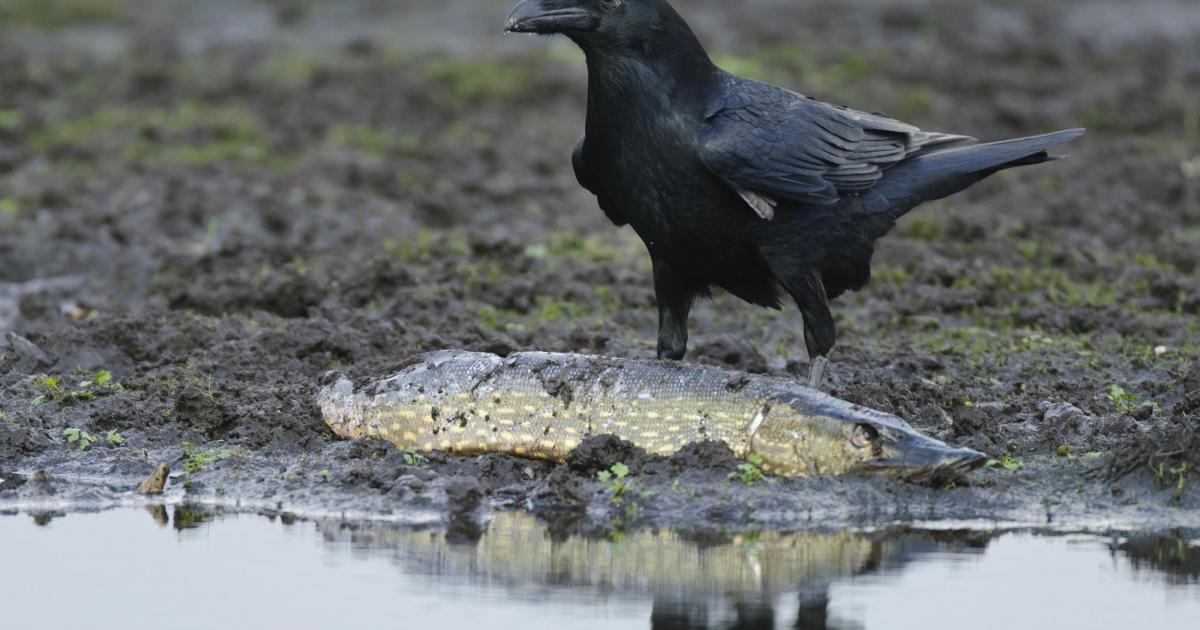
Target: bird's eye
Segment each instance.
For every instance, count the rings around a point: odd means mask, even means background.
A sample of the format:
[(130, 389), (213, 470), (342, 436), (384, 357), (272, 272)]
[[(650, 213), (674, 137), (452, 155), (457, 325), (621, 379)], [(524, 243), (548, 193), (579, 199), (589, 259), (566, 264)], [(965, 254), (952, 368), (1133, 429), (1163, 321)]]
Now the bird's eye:
[(624, 0), (600, 0), (600, 7), (606, 11), (610, 11), (615, 9), (622, 5)]
[(853, 429), (850, 438), (851, 444), (857, 448), (866, 448), (872, 445), (879, 437), (878, 430), (872, 426), (867, 424), (857, 424)]

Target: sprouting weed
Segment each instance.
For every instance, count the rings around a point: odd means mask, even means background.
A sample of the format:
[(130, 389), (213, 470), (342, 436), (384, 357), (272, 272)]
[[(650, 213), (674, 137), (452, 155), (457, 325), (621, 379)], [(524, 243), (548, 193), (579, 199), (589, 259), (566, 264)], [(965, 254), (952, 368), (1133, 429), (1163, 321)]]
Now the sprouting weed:
[(630, 471), (629, 467), (622, 463), (616, 463), (607, 470), (602, 470), (597, 473), (597, 479), (602, 482), (607, 483), (611, 482), (611, 487), (615, 497), (619, 497), (628, 490), (632, 480), (626, 481)]
[(1130, 414), (1139, 409), (1148, 406), (1153, 408), (1157, 412), (1159, 408), (1158, 404), (1154, 402), (1143, 402), (1140, 396), (1126, 391), (1124, 388), (1116, 384), (1111, 384), (1106, 392), (1106, 396), (1116, 411), (1122, 414)]
[(123, 391), (123, 387), (118, 383), (114, 381), (112, 373), (107, 370), (100, 370), (87, 376), (84, 380), (79, 381), (73, 389), (64, 385), (62, 377), (56, 376), (43, 376), (37, 381), (44, 391), (32, 400), (32, 406), (38, 406), (48, 401), (61, 402), (75, 400), (93, 400), (101, 396)]
[(117, 447), (125, 442), (125, 437), (115, 430), (111, 430), (107, 432), (105, 439), (106, 444), (110, 447)]
[[(607, 470), (599, 471), (596, 476), (600, 482), (609, 484), (609, 487), (613, 494), (611, 501), (613, 505), (622, 508), (623, 520), (614, 524), (619, 528), (639, 518), (641, 508), (636, 499), (649, 499), (653, 494), (648, 491), (635, 492), (636, 488), (636, 480), (630, 477), (630, 468), (622, 463), (616, 463)], [(673, 484), (673, 488), (677, 487)]]
[(184, 460), (184, 470), (189, 474), (202, 471), (212, 464), (228, 459), (232, 456), (232, 452), (229, 448), (211, 449), (201, 449), (192, 442), (183, 442), (181, 446)]
[(85, 430), (78, 428), (68, 428), (63, 430), (63, 435), (66, 437), (68, 444), (73, 445), (77, 451), (82, 452), (87, 450), (90, 446), (96, 442), (96, 438), (91, 434)]
[(1021, 469), (1024, 465), (1021, 459), (1006, 454), (1001, 460), (992, 459), (988, 460), (985, 465), (986, 468), (993, 468), (999, 466), (1010, 472), (1015, 472)]
[(424, 467), (428, 465), (428, 459), (414, 447), (410, 447), (403, 452), (403, 459), (406, 465), (418, 467)]
[(729, 473), (728, 480), (737, 480), (747, 486), (751, 486), (756, 484), (765, 480), (762, 468), (764, 461), (763, 457), (756, 453), (752, 453), (747, 458), (746, 462), (739, 465), (735, 471)]

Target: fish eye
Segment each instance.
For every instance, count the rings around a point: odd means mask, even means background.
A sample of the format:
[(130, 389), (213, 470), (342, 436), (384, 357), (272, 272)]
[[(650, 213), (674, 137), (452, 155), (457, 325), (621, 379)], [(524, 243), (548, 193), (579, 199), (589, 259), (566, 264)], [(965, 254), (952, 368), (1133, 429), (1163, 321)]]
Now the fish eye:
[(853, 429), (850, 436), (850, 440), (852, 445), (857, 448), (866, 448), (872, 445), (879, 437), (879, 431), (874, 427), (867, 424), (856, 424)]
[(609, 11), (613, 10), (617, 8), (622, 5), (624, 0), (601, 0), (599, 4), (602, 9)]

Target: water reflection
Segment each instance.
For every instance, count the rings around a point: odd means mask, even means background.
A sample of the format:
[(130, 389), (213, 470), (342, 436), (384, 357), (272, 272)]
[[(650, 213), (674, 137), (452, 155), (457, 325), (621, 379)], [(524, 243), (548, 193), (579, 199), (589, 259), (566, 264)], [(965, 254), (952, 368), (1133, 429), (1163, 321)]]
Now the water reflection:
[(1190, 538), (1182, 530), (1168, 535), (1142, 536), (1133, 536), (1118, 542), (1115, 549), (1127, 557), (1135, 570), (1144, 570), (1163, 574), (1170, 584), (1180, 585), (1200, 583), (1200, 533), (1194, 532)]
[[(886, 533), (826, 532), (723, 534), (641, 530), (600, 538), (572, 533), (522, 514), (499, 514), (479, 540), (468, 540), (434, 531), (417, 531), (385, 525), (352, 525), (323, 521), (316, 524), (329, 549), (350, 548), (389, 554), (405, 573), (430, 576), (437, 583), (461, 583), (489, 589), (505, 588), (508, 596), (533, 600), (647, 595), (652, 597), (651, 629), (778, 628), (845, 630), (863, 628), (860, 623), (840, 619), (830, 611), (829, 587), (836, 581), (871, 575), (897, 575), (912, 561), (935, 558), (940, 562), (962, 562), (985, 553), (990, 542), (1002, 534), (967, 531), (894, 531)], [(1127, 557), (1135, 569), (1159, 571), (1175, 584), (1197, 583), (1200, 549), (1181, 532), (1166, 536), (1147, 536), (1109, 543), (1112, 553)]]
[[(185, 505), (181, 505), (173, 508), (171, 523), (175, 530), (180, 531), (199, 528), (219, 517), (219, 513), (212, 510)], [(152, 515), (159, 524), (164, 524), (165, 515), (150, 507)]]
[[(1133, 627), (1188, 627), (1185, 620), (1200, 617), (1200, 531), (1116, 537), (946, 531), (743, 533), (641, 530), (596, 537), (569, 523), (546, 523), (522, 514), (499, 514), (470, 537), (455, 527), (446, 531), (332, 521), (305, 521), (288, 514), (249, 515), (185, 506), (156, 506), (95, 514), (38, 513), (19, 518), (0, 516), (0, 555), (11, 570), (0, 574), (0, 605), (17, 628), (43, 617), (48, 601), (38, 604), (40, 582), (78, 580), (62, 587), (81, 596), (80, 619), (57, 627), (84, 627), (89, 615), (116, 613), (123, 593), (139, 591), (166, 611), (206, 597), (223, 605), (207, 614), (205, 627), (279, 625), (302, 628), (379, 626), (403, 617), (406, 627), (462, 627), (486, 618), (490, 628), (632, 627), (662, 629), (790, 629), (960, 628), (963, 621), (1005, 619), (1005, 627)], [(287, 606), (262, 605), (286, 592)], [(162, 586), (187, 581), (185, 591)]]
[[(818, 533), (731, 535), (699, 544), (673, 531), (640, 530), (599, 538), (555, 532), (530, 516), (509, 513), (496, 516), (478, 541), (451, 540), (442, 532), (409, 530), (382, 525), (358, 526), (324, 522), (316, 525), (330, 544), (347, 541), (355, 548), (389, 552), (406, 572), (489, 586), (521, 587), (513, 594), (540, 597), (544, 590), (590, 591), (594, 593), (650, 592), (664, 598), (701, 599), (729, 593), (768, 597), (803, 584), (823, 584), (839, 576), (856, 574), (898, 561), (908, 543), (874, 539), (857, 533)], [(523, 590), (533, 585), (542, 587), (536, 591)]]

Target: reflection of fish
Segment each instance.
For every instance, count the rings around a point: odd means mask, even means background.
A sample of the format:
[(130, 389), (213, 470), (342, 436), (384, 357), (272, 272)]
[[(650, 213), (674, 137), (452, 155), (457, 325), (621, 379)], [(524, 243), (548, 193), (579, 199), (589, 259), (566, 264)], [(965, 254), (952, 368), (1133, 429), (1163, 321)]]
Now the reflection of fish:
[(900, 418), (851, 404), (786, 380), (750, 375), (696, 365), (550, 353), (523, 353), (505, 357), (461, 351), (443, 351), (422, 355), (400, 373), (356, 391), (348, 378), (335, 374), (317, 398), (326, 423), (338, 434), (352, 438), (380, 437), (402, 448), (439, 449), (458, 454), (500, 452), (559, 461), (587, 435), (613, 434), (655, 453), (670, 454), (689, 442), (708, 439), (725, 441), (741, 458), (757, 452), (763, 458), (765, 470), (791, 476), (835, 475), (855, 470), (888, 470), (915, 477), (943, 469), (966, 470), (983, 462), (983, 454), (969, 449), (956, 449), (918, 433)]
[[(857, 533), (817, 533), (732, 535), (715, 540), (692, 541), (675, 532), (642, 530), (630, 531), (610, 540), (573, 536), (564, 539), (556, 538), (534, 518), (520, 513), (498, 513), (481, 539), (475, 544), (453, 544), (444, 533), (399, 528), (387, 525), (365, 525), (348, 528), (355, 546), (391, 550), (407, 571), (478, 583), (519, 588), (527, 592), (545, 589), (570, 589), (574, 591), (637, 592), (668, 599), (696, 600), (728, 594), (747, 596), (773, 595), (798, 589), (822, 591), (835, 579), (868, 571), (885, 562), (880, 555), (902, 551), (902, 546)], [(317, 524), (331, 540), (343, 536), (348, 527), (340, 523)]]
[[(365, 557), (369, 551), (390, 555), (404, 574), (419, 576), (433, 588), (451, 590), (462, 584), (506, 591), (507, 598), (543, 601), (644, 600), (652, 602), (651, 628), (777, 628), (785, 618), (796, 622), (786, 627), (827, 629), (861, 627), (840, 622), (829, 610), (829, 587), (843, 578), (898, 571), (914, 559), (940, 551), (958, 551), (962, 546), (953, 533), (941, 541), (923, 533), (909, 532), (894, 536), (859, 532), (769, 532), (734, 534), (633, 530), (603, 539), (554, 531), (525, 513), (497, 513), (480, 539), (469, 543), (457, 542), (446, 532), (412, 529), (386, 524), (350, 524), (340, 521), (317, 522), (317, 528), (335, 549), (344, 550), (346, 544)], [(980, 545), (987, 537), (974, 535)]]

